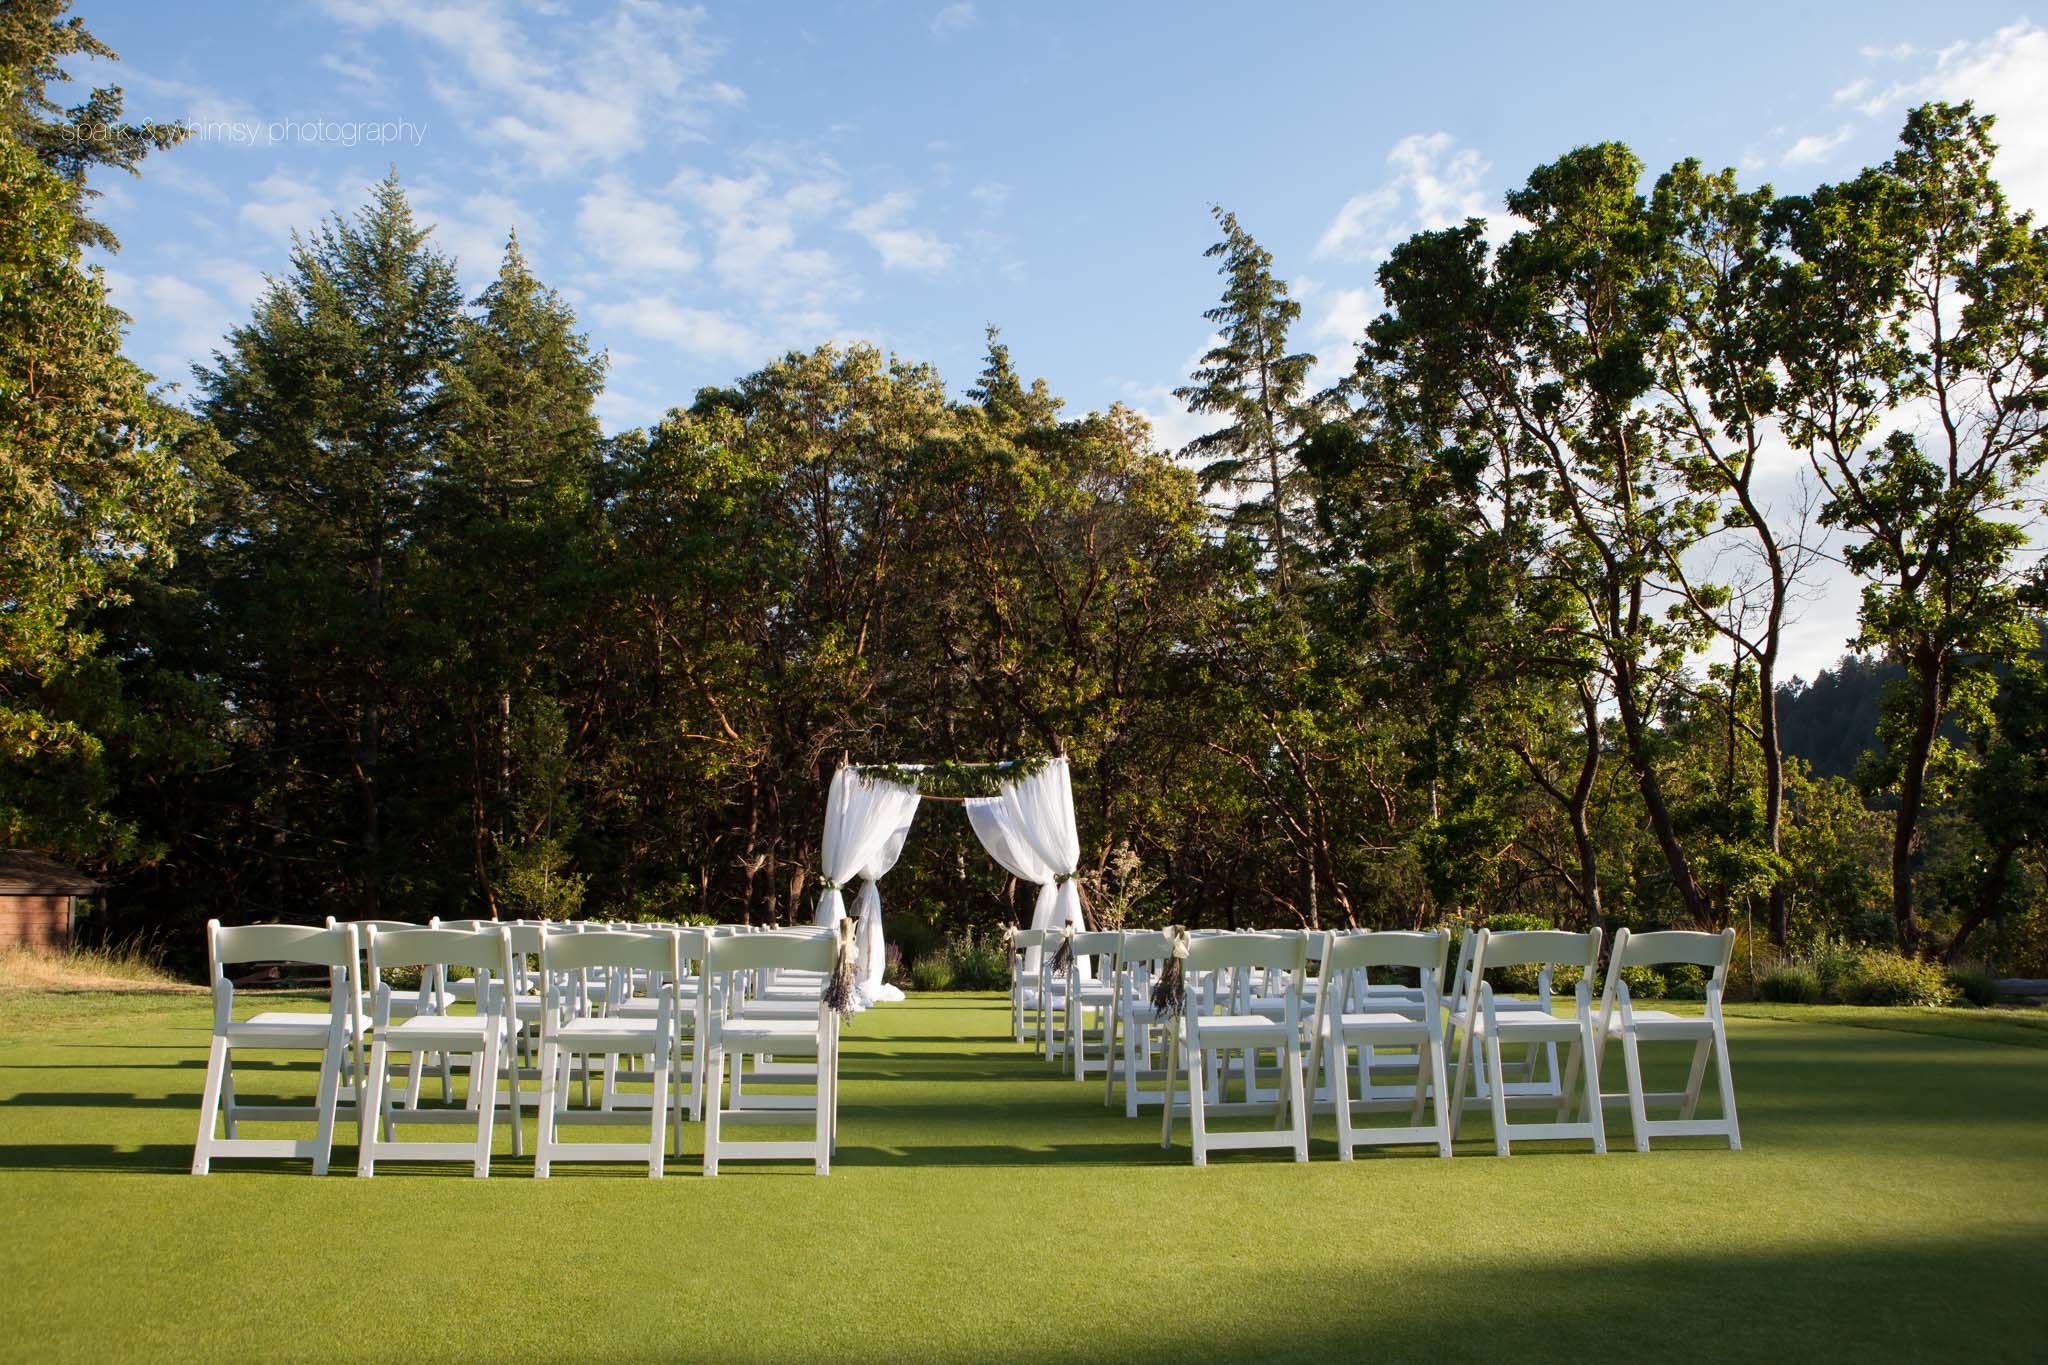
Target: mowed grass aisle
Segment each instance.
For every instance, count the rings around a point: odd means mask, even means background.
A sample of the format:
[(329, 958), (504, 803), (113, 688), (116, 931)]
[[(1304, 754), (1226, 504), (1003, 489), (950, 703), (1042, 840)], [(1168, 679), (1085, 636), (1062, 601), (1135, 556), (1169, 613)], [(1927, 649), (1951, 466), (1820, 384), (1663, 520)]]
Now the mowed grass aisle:
[[(568, 1167), (544, 1183), (508, 1155), (486, 1182), (443, 1168), (398, 1168), (358, 1182), (350, 1142), (337, 1143), (336, 1175), (316, 1181), (301, 1166), (223, 1163), (205, 1180), (187, 1175), (210, 1008), (198, 995), (0, 999), (0, 1280), (8, 1313), (4, 1358), (382, 1359), (437, 1354), (506, 1358), (929, 1359), (1899, 1359), (2038, 1360), (2048, 1353), (2040, 1300), (2048, 1263), (2048, 1036), (2035, 1020), (1859, 1013), (1855, 1020), (1945, 1032), (1845, 1026), (1834, 1017), (1741, 1018), (1731, 1027), (1746, 1151), (1681, 1140), (1635, 1155), (1622, 1112), (1608, 1116), (1612, 1155), (1541, 1143), (1495, 1160), (1483, 1115), (1470, 1120), (1454, 1161), (1399, 1150), (1338, 1164), (1326, 1139), (1305, 1167), (1274, 1154), (1222, 1155), (1205, 1171), (1158, 1147), (1156, 1114), (1133, 1123), (1008, 1039), (1006, 1006), (995, 997), (927, 996), (860, 1015), (846, 1040), (841, 1151), (829, 1179), (789, 1166), (735, 1167), (707, 1182), (688, 1157), (661, 1183), (624, 1168)], [(310, 1069), (242, 1072), (243, 1097), (310, 1092)]]

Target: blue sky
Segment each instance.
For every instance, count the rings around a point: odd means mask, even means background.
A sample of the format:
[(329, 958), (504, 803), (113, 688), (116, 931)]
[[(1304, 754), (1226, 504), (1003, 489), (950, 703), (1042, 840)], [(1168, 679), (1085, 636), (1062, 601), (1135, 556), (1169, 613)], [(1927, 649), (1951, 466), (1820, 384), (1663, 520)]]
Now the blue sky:
[[(135, 317), (130, 352), (166, 379), (184, 379), (285, 262), (290, 232), (355, 205), (392, 163), (473, 287), (490, 277), (509, 228), (614, 362), (601, 413), (609, 430), (641, 424), (791, 347), (859, 338), (937, 366), (956, 391), (973, 382), (987, 322), (1001, 326), (1019, 364), (1082, 410), (1121, 401), (1146, 412), (1169, 447), (1201, 430), (1169, 397), (1208, 337), (1200, 314), (1216, 296), (1209, 205), (1231, 207), (1270, 250), (1304, 302), (1304, 340), (1334, 374), (1377, 304), (1372, 271), (1385, 248), (1414, 230), (1500, 211), (1501, 193), (1534, 165), (1591, 139), (1626, 140), (1656, 170), (1688, 155), (1796, 190), (1884, 155), (1910, 102), (1971, 97), (2001, 117), (2003, 177), (2019, 203), (2048, 209), (2048, 32), (2006, 4), (1509, 5), (868, 3), (681, 7), (640, 0), (218, 0), (205, 6), (81, 0), (75, 10), (124, 60), (82, 74), (126, 86), (132, 113), (194, 120), (201, 139), (150, 160), (140, 181), (102, 178), (104, 215), (124, 245), (107, 263), (117, 299)], [(1840, 651), (1854, 601), (1839, 584), (1819, 596), (1792, 641), (1794, 665), (1809, 673)]]

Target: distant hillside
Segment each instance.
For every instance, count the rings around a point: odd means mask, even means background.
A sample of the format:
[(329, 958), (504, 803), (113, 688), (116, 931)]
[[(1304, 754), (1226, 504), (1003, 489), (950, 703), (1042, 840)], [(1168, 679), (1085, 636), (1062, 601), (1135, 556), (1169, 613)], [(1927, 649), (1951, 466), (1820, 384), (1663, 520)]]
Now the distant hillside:
[(1874, 744), (1882, 690), (1887, 683), (1902, 676), (1902, 669), (1896, 664), (1856, 655), (1844, 655), (1832, 669), (1822, 670), (1810, 684), (1797, 679), (1779, 688), (1778, 711), (1783, 752), (1806, 761), (1816, 776), (1851, 776), (1862, 753)]
[[(1874, 745), (1882, 688), (1903, 675), (1900, 666), (1874, 658), (1850, 654), (1842, 656), (1833, 668), (1821, 671), (1810, 684), (1797, 679), (1780, 687), (1778, 709), (1783, 753), (1806, 760), (1816, 776), (1851, 776), (1862, 753)], [(2038, 658), (2048, 659), (2048, 622), (2043, 622), (2043, 646), (2035, 651)], [(1962, 733), (1951, 722), (1943, 731), (1954, 742), (1963, 742)]]

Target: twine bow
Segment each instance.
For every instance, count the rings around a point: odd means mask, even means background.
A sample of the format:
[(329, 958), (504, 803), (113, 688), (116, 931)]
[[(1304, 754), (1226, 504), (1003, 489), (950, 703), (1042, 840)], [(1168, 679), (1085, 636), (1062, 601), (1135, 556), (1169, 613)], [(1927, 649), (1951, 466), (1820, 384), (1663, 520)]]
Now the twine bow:
[(821, 998), (823, 1005), (844, 1017), (853, 1013), (857, 1002), (857, 984), (853, 941), (855, 924), (852, 919), (840, 919), (833, 928), (836, 943), (833, 966)]
[(1073, 930), (1071, 924), (1063, 927), (1060, 945), (1051, 963), (1051, 970), (1055, 973), (1071, 973), (1073, 962), (1072, 942)]
[(1181, 1011), (1184, 999), (1184, 961), (1188, 955), (1189, 945), (1186, 931), (1178, 926), (1169, 926), (1166, 932), (1170, 945), (1170, 951), (1152, 991), (1151, 1000), (1155, 1010), (1162, 1016), (1169, 1016)]

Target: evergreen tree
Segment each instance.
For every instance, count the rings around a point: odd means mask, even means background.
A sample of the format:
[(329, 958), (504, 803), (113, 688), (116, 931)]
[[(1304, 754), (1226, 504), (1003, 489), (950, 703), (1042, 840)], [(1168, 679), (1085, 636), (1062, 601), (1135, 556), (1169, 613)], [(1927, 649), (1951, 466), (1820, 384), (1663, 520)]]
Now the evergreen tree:
[(1223, 259), (1219, 271), (1227, 280), (1221, 302), (1203, 315), (1221, 333), (1219, 343), (1204, 355), (1189, 384), (1174, 392), (1193, 412), (1224, 418), (1226, 425), (1191, 442), (1187, 454), (1206, 460), (1200, 475), (1205, 492), (1222, 488), (1231, 500), (1229, 523), (1261, 539), (1280, 596), (1289, 595), (1298, 555), (1299, 444), (1311, 424), (1312, 410), (1304, 394), (1315, 355), (1288, 352), (1290, 330), (1300, 317), (1300, 306), (1273, 272), (1271, 255), (1242, 228), (1234, 214), (1217, 207), (1212, 211), (1225, 236), (1204, 254)]
[(460, 298), (451, 261), (428, 246), (429, 229), (416, 221), (394, 173), (353, 221), (336, 217), (294, 246), (291, 275), (279, 280), (201, 378), (202, 410), (227, 444), (226, 471), (239, 485), (228, 525), (219, 528), (228, 560), (217, 603), (236, 655), (225, 663), (236, 713), (268, 729), (263, 754), (270, 767), (260, 804), (280, 873), (309, 844), (324, 851), (340, 831), (353, 831), (352, 888), (339, 911), (376, 918), (389, 874), (384, 845), (386, 731), (389, 708), (422, 674), (410, 598), (419, 586), (422, 490), (445, 457), (451, 414), (444, 381), (457, 350)]
[(25, 148), (69, 187), (70, 233), (83, 244), (117, 250), (118, 242), (110, 231), (85, 215), (85, 205), (100, 194), (87, 185), (88, 172), (103, 166), (138, 174), (137, 166), (150, 152), (171, 147), (189, 136), (190, 128), (176, 122), (124, 122), (124, 95), (120, 86), (94, 87), (83, 103), (65, 109), (51, 94), (51, 86), (69, 81), (63, 63), (74, 57), (116, 59), (116, 55), (89, 32), (80, 18), (63, 19), (71, 0), (8, 0), (0, 6), (0, 118), (4, 118), (6, 135)]

